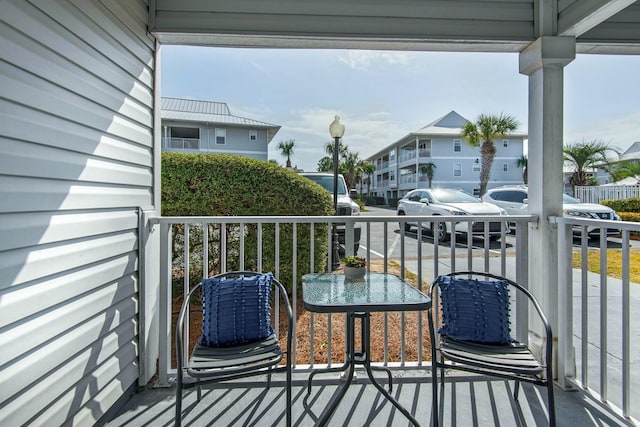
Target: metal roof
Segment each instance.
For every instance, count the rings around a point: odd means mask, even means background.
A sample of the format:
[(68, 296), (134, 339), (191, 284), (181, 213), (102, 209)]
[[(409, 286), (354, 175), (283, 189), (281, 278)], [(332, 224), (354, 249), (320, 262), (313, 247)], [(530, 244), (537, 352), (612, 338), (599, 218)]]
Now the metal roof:
[(161, 112), (161, 118), (164, 120), (171, 120), (197, 122), (203, 122), (207, 123), (262, 128), (267, 130), (267, 141), (270, 142), (281, 126), (265, 122), (232, 115), (226, 103), (206, 101), (190, 99), (162, 97)]

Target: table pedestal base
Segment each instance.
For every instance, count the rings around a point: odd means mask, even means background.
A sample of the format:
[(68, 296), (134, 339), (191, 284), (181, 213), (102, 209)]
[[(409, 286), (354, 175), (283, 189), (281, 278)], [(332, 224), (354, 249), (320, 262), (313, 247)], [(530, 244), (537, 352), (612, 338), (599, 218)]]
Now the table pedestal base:
[[(363, 365), (372, 384), (401, 412), (416, 426), (420, 426), (417, 420), (390, 394), (392, 390), (392, 377), (391, 372), (388, 368), (384, 367), (371, 366), (370, 353), (370, 313), (366, 312), (347, 313), (346, 350), (346, 362), (340, 367), (313, 370), (309, 376), (307, 388), (307, 395), (311, 394), (311, 387), (313, 378), (316, 374), (321, 373), (342, 372), (346, 371), (347, 375), (345, 384), (339, 390), (337, 394), (332, 400), (329, 406), (324, 410), (318, 423), (319, 426), (325, 426), (328, 422), (353, 380), (355, 365)], [(389, 384), (388, 392), (373, 376), (373, 370), (386, 372), (388, 376)], [(358, 350), (355, 349), (355, 322), (357, 318), (361, 320), (361, 342), (362, 348)]]

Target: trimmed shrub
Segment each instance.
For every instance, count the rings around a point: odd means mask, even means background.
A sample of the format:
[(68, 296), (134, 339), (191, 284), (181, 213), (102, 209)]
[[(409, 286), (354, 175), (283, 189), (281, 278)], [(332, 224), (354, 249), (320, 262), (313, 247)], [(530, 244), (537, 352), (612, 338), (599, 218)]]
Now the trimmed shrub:
[(640, 222), (640, 212), (617, 212), (617, 213), (621, 218), (622, 221), (635, 222)]
[(604, 200), (599, 203), (601, 204), (610, 207), (618, 213), (623, 212), (628, 212), (626, 213), (635, 212), (640, 213), (640, 198), (626, 198), (628, 199), (608, 200)]
[[(319, 186), (294, 172), (268, 162), (238, 156), (222, 154), (194, 154), (163, 152), (161, 173), (162, 181), (162, 216), (276, 216), (333, 215), (333, 203), (331, 195)], [(279, 259), (276, 267), (276, 227), (272, 223), (261, 226), (262, 252), (262, 271), (279, 271), (280, 280), (291, 291), (295, 262), (297, 275), (297, 284), (301, 284), (301, 275), (308, 273), (311, 258), (310, 225), (297, 225), (296, 260), (293, 259), (293, 224), (284, 224), (279, 227)], [(246, 223), (241, 231), (238, 225), (221, 226), (209, 226), (208, 234), (209, 246), (209, 257), (208, 276), (218, 273), (220, 269), (221, 255), (225, 255), (228, 270), (240, 269), (240, 237), (244, 237), (244, 269), (257, 271), (259, 232), (258, 224)], [(190, 281), (197, 284), (202, 277), (202, 227), (191, 225), (189, 229), (190, 243)], [(316, 224), (314, 228), (314, 265), (316, 271), (324, 271), (327, 262), (328, 230), (325, 224)], [(173, 276), (176, 286), (181, 280), (183, 248), (183, 225), (176, 225), (174, 235), (174, 265)], [(226, 234), (226, 254), (220, 254), (220, 233)]]

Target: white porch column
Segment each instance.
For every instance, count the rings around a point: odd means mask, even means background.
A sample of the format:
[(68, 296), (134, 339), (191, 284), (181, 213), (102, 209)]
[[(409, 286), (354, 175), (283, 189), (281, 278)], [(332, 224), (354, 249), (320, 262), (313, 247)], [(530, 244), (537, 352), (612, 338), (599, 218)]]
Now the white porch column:
[[(539, 223), (530, 225), (529, 235), (529, 261), (528, 286), (539, 301), (551, 324), (555, 338), (558, 330), (558, 234), (557, 225), (549, 222), (549, 216), (562, 216), (563, 170), (563, 68), (575, 58), (575, 37), (542, 36), (520, 53), (519, 61), (520, 73), (529, 76), (528, 159), (528, 198), (529, 213), (539, 216)], [(534, 348), (539, 348), (543, 334), (539, 324), (530, 324), (530, 342)], [(554, 354), (557, 348), (554, 342)]]

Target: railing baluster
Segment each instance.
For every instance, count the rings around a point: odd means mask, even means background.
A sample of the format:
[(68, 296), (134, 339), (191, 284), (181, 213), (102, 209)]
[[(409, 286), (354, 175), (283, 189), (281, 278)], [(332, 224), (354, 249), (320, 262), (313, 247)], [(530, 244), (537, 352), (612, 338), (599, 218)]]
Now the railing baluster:
[[(297, 319), (297, 272), (297, 225), (294, 221), (292, 224), (292, 246), (293, 244), (292, 253), (292, 301), (294, 302), (292, 305), (293, 319)], [(296, 323), (294, 320), (293, 325), (293, 331), (292, 348), (293, 346), (292, 355), (292, 366), (295, 368), (297, 364), (297, 340), (295, 339), (296, 335)]]
[(622, 234), (622, 407), (624, 417), (630, 417), (631, 371), (631, 367), (630, 363), (631, 359), (630, 339), (630, 325), (631, 321), (630, 316), (630, 258), (629, 254), (630, 234), (629, 230), (624, 230)]
[(600, 235), (600, 324), (600, 393), (603, 400), (607, 402), (608, 390), (607, 376), (608, 370), (608, 341), (607, 343), (608, 333), (607, 329), (608, 325), (607, 295), (608, 297), (607, 284), (607, 248), (606, 229), (602, 228)]
[[(314, 273), (315, 271), (315, 230), (314, 223), (310, 223), (310, 267), (309, 272)], [(309, 327), (310, 331), (310, 347), (309, 351), (310, 357), (309, 364), (312, 369), (314, 365), (314, 343), (315, 339), (314, 334), (314, 329), (315, 317), (313, 311), (310, 314), (310, 323)]]
[[(190, 268), (190, 261), (189, 263), (190, 251), (189, 224), (185, 222), (183, 231), (184, 235), (183, 254), (184, 271), (183, 282), (183, 299), (188, 295), (190, 286), (189, 284)], [(185, 322), (183, 340), (183, 356), (184, 360), (188, 360), (190, 353), (189, 339), (190, 333), (189, 329), (190, 321), (190, 314), (187, 310), (185, 314)]]
[(588, 353), (589, 349), (588, 342), (589, 344), (588, 317), (589, 317), (588, 294), (589, 290), (588, 285), (588, 242), (587, 227), (582, 225), (581, 230), (581, 335), (582, 339), (581, 346), (581, 360), (582, 382), (585, 387), (588, 387), (589, 382), (588, 365), (589, 357)]

